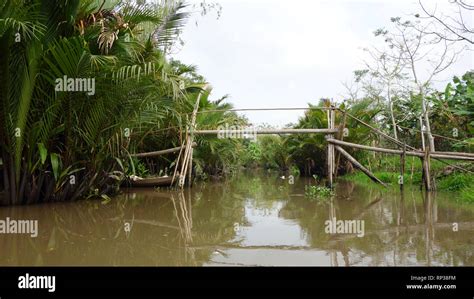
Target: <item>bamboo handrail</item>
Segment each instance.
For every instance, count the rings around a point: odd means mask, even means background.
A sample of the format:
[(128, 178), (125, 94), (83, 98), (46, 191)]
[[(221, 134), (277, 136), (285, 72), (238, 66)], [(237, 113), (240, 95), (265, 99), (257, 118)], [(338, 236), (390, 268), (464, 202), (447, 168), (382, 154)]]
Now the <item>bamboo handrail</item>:
[[(178, 152), (181, 150), (182, 146), (178, 147), (176, 147), (164, 150), (149, 152), (132, 154), (129, 156), (136, 157), (152, 157), (166, 154), (171, 153)], [(196, 147), (197, 145), (198, 144), (194, 142), (191, 146)]]
[[(392, 154), (396, 154), (398, 155), (403, 154), (403, 150), (399, 150), (382, 148), (364, 145), (347, 142), (334, 139), (328, 139), (328, 142), (344, 146), (347, 146), (360, 149), (379, 152), (387, 153)], [(405, 151), (406, 155), (413, 156), (424, 157), (424, 155), (422, 152), (410, 151)]]
[[(398, 150), (382, 148), (363, 145), (352, 143), (347, 142), (334, 139), (328, 139), (328, 142), (335, 144), (361, 149), (373, 151), (400, 155), (405, 152), (402, 150)], [(440, 154), (439, 152), (433, 152), (429, 154), (433, 158), (445, 159), (460, 160), (474, 161), (474, 157), (469, 156), (453, 155)], [(407, 151), (404, 153), (408, 156), (424, 157), (426, 155), (422, 152), (418, 151)]]
[(281, 111), (302, 110), (335, 110), (339, 108), (333, 107), (278, 107), (276, 108), (239, 108), (229, 109), (225, 109), (205, 110), (197, 112), (200, 113), (221, 112), (228, 112), (249, 111)]
[[(376, 133), (395, 143), (401, 147), (403, 148), (405, 145), (404, 143), (395, 138), (384, 133), (380, 130), (370, 125), (351, 114), (344, 110), (340, 109), (338, 110), (347, 114), (347, 115), (355, 120), (360, 123), (369, 128)], [(416, 150), (415, 148), (408, 145), (406, 145), (406, 147), (412, 150)]]
[(336, 133), (340, 130), (336, 129), (261, 129), (257, 130), (247, 129), (242, 129), (240, 130), (196, 130), (192, 132), (195, 134), (223, 134), (227, 133), (238, 134), (291, 134), (316, 133)]
[(437, 154), (446, 155), (454, 155), (463, 156), (474, 157), (474, 153), (460, 152), (448, 152), (440, 151), (436, 151)]

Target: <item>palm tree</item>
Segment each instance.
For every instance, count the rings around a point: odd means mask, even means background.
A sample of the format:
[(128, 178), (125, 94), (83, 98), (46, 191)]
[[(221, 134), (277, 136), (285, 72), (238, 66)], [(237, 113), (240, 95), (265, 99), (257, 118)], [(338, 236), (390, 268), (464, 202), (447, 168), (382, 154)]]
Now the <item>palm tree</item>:
[[(13, 0), (0, 3), (0, 102), (0, 122), (1, 154), (3, 165), (4, 204), (16, 204), (45, 201), (73, 199), (93, 195), (107, 195), (117, 184), (115, 176), (109, 174), (119, 166), (132, 143), (141, 138), (129, 138), (133, 134), (140, 136), (159, 123), (169, 111), (174, 109), (173, 102), (185, 101), (185, 92), (179, 87), (180, 77), (168, 72), (170, 68), (164, 53), (164, 47), (169, 47), (187, 16), (182, 10), (185, 6), (180, 2), (168, 1), (160, 7), (123, 1), (108, 6), (96, 1), (38, 1)], [(71, 78), (92, 79), (94, 90), (89, 92), (61, 92), (56, 87), (59, 78)]]
[[(309, 176), (314, 174), (321, 175), (325, 173), (326, 157), (326, 143), (324, 135), (320, 134), (311, 134), (307, 135), (295, 135), (286, 137), (285, 143), (291, 156), (292, 162), (299, 168), (301, 173)], [(337, 107), (342, 111), (346, 111), (357, 118), (367, 123), (372, 124), (376, 121), (376, 117), (381, 110), (371, 99), (363, 99), (351, 102), (345, 101)], [(310, 108), (299, 121), (295, 128), (323, 128), (327, 127), (327, 112), (318, 107), (329, 107), (329, 100), (322, 99), (317, 105), (309, 105)], [(348, 116), (346, 119), (346, 128), (349, 128), (349, 134), (345, 140), (362, 144), (372, 141), (374, 137), (369, 129)], [(336, 124), (342, 123), (343, 114), (338, 112), (336, 115)], [(360, 150), (355, 156), (363, 154)]]

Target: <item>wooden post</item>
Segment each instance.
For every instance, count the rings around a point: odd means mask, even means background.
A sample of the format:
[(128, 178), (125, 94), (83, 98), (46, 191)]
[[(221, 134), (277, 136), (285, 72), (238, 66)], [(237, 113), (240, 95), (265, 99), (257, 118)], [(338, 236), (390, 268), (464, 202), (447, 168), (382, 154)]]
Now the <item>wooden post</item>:
[[(172, 186), (175, 182), (176, 176), (177, 174), (180, 178), (180, 175), (178, 171), (179, 164), (183, 153), (184, 147), (185, 149), (185, 144), (183, 144), (182, 132), (182, 128), (180, 127), (179, 137), (181, 144), (181, 148), (179, 152), (178, 156), (176, 160), (175, 167), (172, 178), (172, 183), (171, 181)], [(179, 183), (179, 179), (178, 177), (178, 181)]]
[[(346, 124), (346, 121), (347, 117), (345, 111), (343, 113), (343, 118), (342, 125), (339, 126), (338, 139), (342, 141), (343, 141), (344, 137), (344, 132)], [(341, 153), (337, 152), (335, 160), (335, 177), (337, 177), (337, 175), (339, 167), (340, 158), (340, 154)]]
[(422, 166), (422, 184), (421, 189), (423, 186), (424, 185), (426, 189), (426, 174), (425, 167), (426, 153), (425, 140), (423, 126), (424, 128), (423, 121), (421, 114), (419, 117), (420, 127), (420, 133), (422, 146), (422, 150), (425, 154), (424, 157), (422, 157), (420, 158)]
[[(188, 174), (188, 185), (190, 186), (191, 177), (192, 161), (193, 148), (192, 147), (194, 136), (195, 124), (200, 101), (203, 91), (201, 90), (198, 95), (192, 115), (188, 133), (186, 137), (186, 141), (185, 145), (186, 149), (184, 153), (184, 157), (182, 167), (182, 173), (180, 176), (179, 184), (181, 188), (183, 187), (186, 179), (186, 174)], [(203, 88), (203, 90), (206, 90), (208, 86), (206, 83)]]
[(425, 151), (425, 155), (422, 162), (423, 162), (423, 174), (425, 187), (426, 191), (430, 191), (432, 190), (431, 183), (430, 166), (429, 159), (429, 153), (430, 147), (428, 146), (426, 146)]
[(403, 148), (403, 152), (400, 156), (400, 176), (401, 176), (399, 180), (400, 188), (401, 191), (403, 191), (404, 183), (405, 164), (406, 150), (406, 146), (405, 144)]
[[(329, 188), (333, 188), (333, 164), (332, 166), (333, 158), (333, 151), (334, 145), (328, 142), (327, 147), (327, 177), (328, 181), (327, 183)], [(331, 119), (333, 114), (333, 110), (327, 110), (327, 115), (328, 129), (332, 129), (332, 121)], [(330, 134), (325, 137), (328, 139), (333, 139), (333, 136), (334, 135)]]
[[(337, 170), (335, 167), (335, 151), (334, 146), (335, 145), (331, 144), (331, 168), (333, 179), (337, 176), (336, 175)], [(335, 128), (335, 124), (336, 112), (333, 105), (330, 106), (334, 109), (331, 110), (331, 129), (334, 130)], [(334, 135), (331, 136), (334, 137)]]
[[(180, 188), (183, 188), (185, 183), (186, 177), (186, 172), (188, 168), (187, 167), (189, 150), (188, 145), (189, 140), (190, 142), (190, 135), (189, 137), (188, 127), (186, 130), (185, 136), (185, 141), (184, 145), (185, 149), (183, 153), (183, 157), (181, 166), (181, 170), (179, 176), (178, 184)], [(188, 121), (186, 121), (186, 124), (188, 124)]]
[[(429, 177), (430, 179), (431, 191), (436, 191), (436, 183), (435, 176), (431, 176), (431, 173)], [(431, 171), (431, 156), (432, 154), (431, 149), (431, 145), (429, 148), (427, 163), (428, 163), (428, 171), (432, 172)]]
[(187, 183), (191, 188), (192, 184), (192, 171), (193, 155), (193, 149), (191, 146), (190, 151), (190, 153), (188, 173), (188, 181)]

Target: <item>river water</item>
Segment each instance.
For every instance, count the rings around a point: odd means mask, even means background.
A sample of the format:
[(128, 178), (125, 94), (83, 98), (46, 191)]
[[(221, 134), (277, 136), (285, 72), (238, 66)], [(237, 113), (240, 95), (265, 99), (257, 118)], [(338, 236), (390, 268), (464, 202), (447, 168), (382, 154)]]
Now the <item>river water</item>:
[[(374, 186), (365, 186), (341, 180), (337, 184), (333, 198), (323, 201), (306, 198), (304, 186), (315, 182), (308, 178), (296, 178), (293, 184), (273, 173), (243, 173), (227, 181), (199, 183), (184, 192), (170, 191), (166, 189), (129, 189), (110, 201), (84, 201), (0, 208), (0, 218), (38, 220), (39, 229), (37, 238), (24, 234), (0, 234), (0, 265), (134, 265), (157, 266), (230, 266), (238, 265), (278, 266), (282, 265), (337, 266), (474, 265), (474, 206), (457, 204), (454, 193), (423, 193), (417, 188), (405, 188), (404, 193), (395, 188), (384, 189)], [(352, 233), (328, 234), (326, 220), (363, 220), (363, 236)]]

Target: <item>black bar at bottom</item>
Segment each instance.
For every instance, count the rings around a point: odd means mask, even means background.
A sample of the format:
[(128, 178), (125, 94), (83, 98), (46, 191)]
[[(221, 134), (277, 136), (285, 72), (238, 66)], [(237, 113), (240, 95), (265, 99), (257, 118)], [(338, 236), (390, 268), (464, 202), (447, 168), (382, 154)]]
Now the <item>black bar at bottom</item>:
[[(474, 298), (474, 272), (472, 267), (427, 268), (423, 267), (361, 267), (343, 268), (321, 267), (273, 267), (259, 268), (245, 267), (241, 268), (223, 267), (198, 268), (184, 267), (179, 268), (127, 267), (1, 267), (0, 272), (0, 299), (27, 297), (32, 298), (44, 297), (59, 298), (126, 297), (130, 298), (151, 297), (187, 297), (225, 298), (231, 295), (243, 298), (254, 297), (270, 297), (281, 296), (291, 298), (314, 298), (322, 295), (343, 298), (424, 298)], [(49, 292), (47, 288), (39, 289), (32, 289), (33, 283), (46, 285), (45, 276), (55, 276), (55, 292)], [(18, 288), (23, 280), (23, 288)]]

